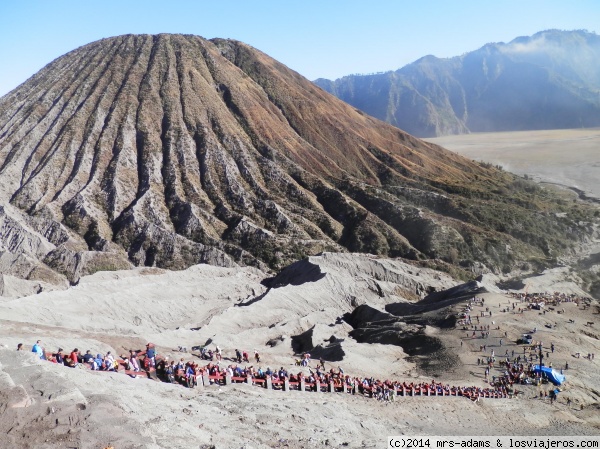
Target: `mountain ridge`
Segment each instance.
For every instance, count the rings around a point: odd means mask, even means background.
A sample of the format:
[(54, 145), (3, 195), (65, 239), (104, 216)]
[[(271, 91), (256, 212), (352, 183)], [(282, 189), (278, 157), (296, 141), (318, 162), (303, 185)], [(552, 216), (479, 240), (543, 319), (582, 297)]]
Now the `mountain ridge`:
[(528, 37), (519, 37), (508, 43), (489, 43), (474, 51), (450, 58), (438, 58), (428, 55), (397, 70), (373, 75), (351, 75), (335, 80), (317, 79), (315, 83), (330, 93), (368, 113), (419, 137), (431, 137), (472, 132), (482, 132), (589, 127), (600, 126), (600, 71), (595, 63), (600, 55), (600, 36), (583, 30), (571, 31), (545, 30)]

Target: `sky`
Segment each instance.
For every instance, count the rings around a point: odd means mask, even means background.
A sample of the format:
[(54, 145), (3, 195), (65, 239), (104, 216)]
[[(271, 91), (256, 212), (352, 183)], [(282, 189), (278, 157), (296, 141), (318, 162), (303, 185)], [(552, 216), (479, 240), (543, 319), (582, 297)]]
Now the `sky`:
[(442, 58), (456, 56), (477, 49), (490, 42), (508, 42), (519, 36), (527, 36), (546, 29), (574, 30), (579, 28), (600, 34), (600, 0), (594, 0), (359, 0), (277, 0), (210, 0), (0, 0), (0, 97), (12, 90), (54, 59), (78, 47), (103, 38), (132, 33), (174, 33), (193, 34), (208, 38), (230, 38), (242, 41), (268, 54), (309, 79), (324, 78), (334, 79), (350, 74), (361, 74), (395, 70), (429, 54)]

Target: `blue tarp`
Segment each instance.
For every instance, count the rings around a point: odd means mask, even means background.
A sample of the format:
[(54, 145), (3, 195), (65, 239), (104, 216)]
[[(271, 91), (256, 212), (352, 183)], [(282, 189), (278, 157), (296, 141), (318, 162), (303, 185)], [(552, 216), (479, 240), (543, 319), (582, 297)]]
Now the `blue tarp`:
[(551, 368), (543, 366), (541, 367), (538, 365), (534, 365), (534, 371), (537, 373), (541, 373), (551, 382), (556, 385), (560, 385), (565, 382), (566, 379), (564, 375), (556, 371)]

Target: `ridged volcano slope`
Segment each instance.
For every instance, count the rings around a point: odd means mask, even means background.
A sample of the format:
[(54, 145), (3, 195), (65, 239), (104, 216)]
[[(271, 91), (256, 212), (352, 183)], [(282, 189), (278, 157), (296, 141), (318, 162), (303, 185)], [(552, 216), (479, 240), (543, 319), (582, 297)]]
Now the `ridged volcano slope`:
[(134, 264), (178, 268), (201, 262), (229, 265), (236, 263), (280, 266), (306, 254), (327, 250), (352, 250), (418, 259), (441, 258), (468, 266), (479, 260), (495, 270), (512, 261), (551, 253), (560, 236), (573, 222), (544, 213), (538, 190), (526, 193), (512, 176), (481, 165), (404, 133), (343, 103), (268, 56), (240, 42), (179, 35), (127, 35), (94, 42), (59, 58), (0, 100), (0, 183), (9, 202), (28, 214), (29, 225), (51, 242), (54, 248), (45, 255), (44, 262), (69, 274), (69, 253), (92, 251), (122, 253)]

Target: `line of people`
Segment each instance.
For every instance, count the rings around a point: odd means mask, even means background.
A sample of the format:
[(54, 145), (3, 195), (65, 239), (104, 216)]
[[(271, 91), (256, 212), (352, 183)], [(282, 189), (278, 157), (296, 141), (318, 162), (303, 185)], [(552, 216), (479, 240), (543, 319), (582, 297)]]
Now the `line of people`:
[[(346, 375), (342, 368), (325, 370), (325, 362), (321, 359), (314, 369), (309, 366), (310, 354), (303, 355), (302, 361), (309, 369), (308, 375), (301, 371), (295, 374), (289, 372), (282, 367), (278, 370), (273, 370), (269, 367), (264, 371), (260, 366), (256, 369), (252, 366), (239, 366), (244, 362), (249, 362), (247, 353), (237, 350), (234, 360), (240, 364), (230, 364), (226, 367), (221, 366), (222, 352), (218, 346), (212, 354), (219, 356), (217, 362), (210, 361), (205, 367), (194, 361), (185, 361), (183, 357), (178, 362), (157, 356), (155, 345), (148, 343), (145, 351), (131, 350), (129, 355), (115, 359), (109, 351), (105, 356), (98, 354), (94, 357), (89, 350), (82, 356), (76, 347), (66, 358), (61, 349), (48, 357), (39, 340), (33, 347), (32, 351), (51, 362), (64, 364), (71, 367), (82, 365), (99, 371), (122, 371), (133, 376), (138, 372), (155, 372), (158, 379), (165, 382), (180, 384), (193, 389), (198, 383), (198, 379), (208, 375), (211, 383), (224, 383), (226, 377), (241, 382), (251, 379), (253, 384), (261, 385), (269, 378), (275, 388), (283, 388), (282, 384), (287, 381), (296, 390), (304, 383), (309, 391), (317, 391), (318, 385), (328, 386), (333, 384), (334, 390), (363, 395), (386, 401), (393, 401), (397, 395), (428, 395), (463, 396), (475, 399), (482, 397), (506, 397), (506, 390), (502, 388), (483, 388), (474, 386), (462, 387), (446, 385), (433, 380), (429, 383), (410, 383)], [(209, 349), (203, 348), (201, 359), (208, 355)], [(256, 350), (254, 359), (260, 362), (260, 356)], [(18, 344), (18, 350), (23, 350), (23, 344)]]
[[(78, 348), (74, 348), (70, 353), (65, 353), (64, 349), (59, 347), (56, 352), (47, 352), (43, 346), (41, 340), (37, 340), (32, 347), (32, 352), (36, 354), (40, 359), (74, 368), (81, 367), (86, 367), (92, 370), (105, 371), (118, 371), (122, 365), (128, 370), (137, 372), (141, 370), (139, 359), (140, 355), (144, 355), (143, 360), (145, 369), (153, 367), (155, 350), (153, 344), (149, 343), (145, 352), (130, 350), (129, 356), (122, 356), (116, 359), (109, 350), (105, 355), (98, 353), (95, 355), (88, 349), (83, 355)], [(17, 351), (24, 351), (23, 343), (17, 344)]]

